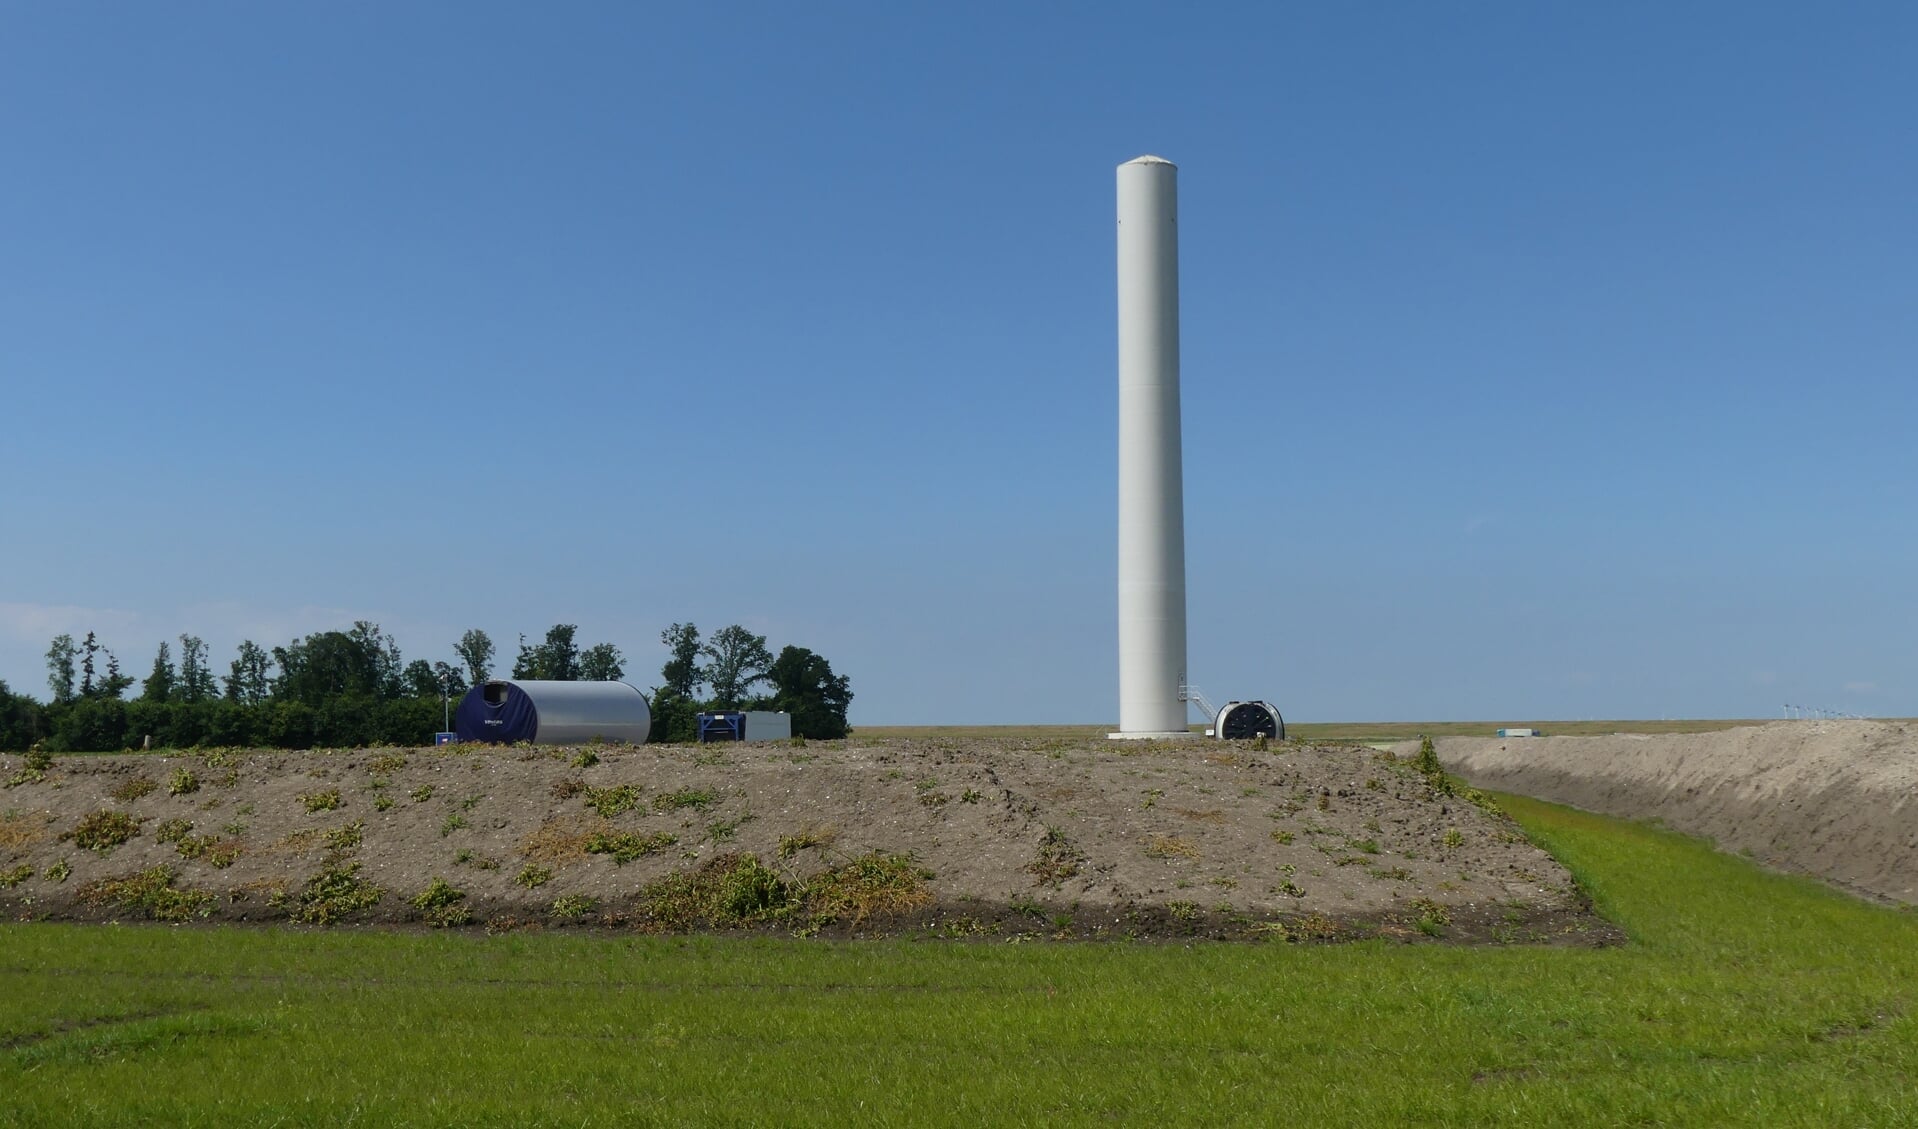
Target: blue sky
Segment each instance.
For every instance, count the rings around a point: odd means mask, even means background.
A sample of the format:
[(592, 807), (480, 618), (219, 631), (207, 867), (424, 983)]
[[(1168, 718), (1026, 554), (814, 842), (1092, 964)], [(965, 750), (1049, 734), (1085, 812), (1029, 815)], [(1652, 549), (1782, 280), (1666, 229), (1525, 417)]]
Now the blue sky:
[(92, 629), (139, 675), (162, 637), (203, 635), (222, 670), (242, 637), (272, 644), (367, 617), (395, 634), (409, 658), (444, 659), (462, 630), (482, 626), (505, 649), (559, 621), (625, 650), (633, 682), (655, 682), (664, 625), (734, 623), (823, 653), (854, 682), (854, 724), (1112, 722), (1116, 712), (1113, 167), (1147, 151), (1180, 163), (1190, 669), (1212, 697), (1269, 697), (1293, 720), (1777, 715), (1784, 701), (1876, 715), (1918, 715), (1918, 452), (1917, 10), (1907, 5), (1069, 5), (197, 4), (72, 4), (0, 10), (0, 679), (44, 697), (46, 640)]

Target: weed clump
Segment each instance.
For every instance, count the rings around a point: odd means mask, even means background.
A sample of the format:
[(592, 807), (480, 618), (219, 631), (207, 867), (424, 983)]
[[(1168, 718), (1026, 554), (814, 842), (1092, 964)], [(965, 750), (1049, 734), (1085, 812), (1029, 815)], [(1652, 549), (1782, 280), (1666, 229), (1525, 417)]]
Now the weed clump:
[(442, 878), (436, 877), (426, 889), (412, 899), (413, 906), (420, 912), (427, 923), (436, 928), (448, 928), (467, 924), (471, 919), (470, 908), (461, 904), (466, 898), (465, 892), (452, 886)]
[(825, 826), (808, 826), (793, 834), (780, 837), (778, 851), (780, 858), (789, 859), (795, 856), (799, 851), (811, 848), (828, 848), (837, 840), (837, 829), (829, 825)]
[(343, 854), (355, 851), (363, 844), (364, 820), (358, 820), (325, 833), (323, 837), (326, 846), (332, 851)]
[(342, 799), (339, 789), (333, 788), (300, 795), (298, 798), (308, 813), (315, 813), (336, 810), (342, 806)]
[(549, 912), (550, 916), (557, 920), (578, 920), (594, 912), (598, 907), (597, 899), (587, 895), (562, 895), (552, 903)]
[(199, 791), (201, 785), (196, 775), (188, 769), (182, 767), (174, 771), (169, 779), (168, 794), (174, 796), (187, 795)]
[(447, 817), (440, 829), (440, 834), (444, 837), (448, 836), (453, 832), (470, 826), (469, 822), (461, 815), (456, 812)]
[(516, 884), (527, 889), (534, 889), (550, 881), (554, 873), (550, 868), (542, 867), (528, 862), (516, 876), (514, 880)]
[(702, 811), (717, 801), (717, 794), (709, 789), (682, 788), (655, 798), (654, 807), (660, 811), (675, 811), (690, 807)]
[(172, 884), (174, 873), (170, 866), (160, 865), (141, 872), (114, 879), (104, 879), (88, 884), (79, 891), (78, 899), (86, 904), (96, 906), (109, 905), (119, 908), (140, 911), (153, 920), (174, 922), (209, 916), (214, 899), (211, 893), (176, 889)]
[(75, 827), (61, 836), (61, 840), (69, 840), (83, 848), (94, 850), (103, 855), (108, 854), (114, 848), (139, 835), (139, 820), (123, 812), (112, 810), (100, 810), (83, 817)]
[(841, 922), (857, 926), (870, 918), (896, 915), (928, 904), (932, 897), (925, 884), (933, 874), (919, 866), (910, 855), (884, 854), (875, 851), (818, 874), (804, 883), (803, 898), (807, 915), (807, 931), (815, 931), (821, 926)]
[(639, 805), (642, 789), (639, 785), (623, 784), (618, 786), (598, 788), (589, 786), (583, 788), (586, 805), (592, 808), (603, 818), (610, 818), (631, 810)]
[(1199, 857), (1199, 852), (1191, 843), (1183, 839), (1173, 836), (1155, 834), (1148, 837), (1144, 849), (1148, 857), (1163, 859), (1172, 859), (1176, 858), (1195, 859)]
[(611, 855), (617, 864), (623, 864), (663, 849), (676, 843), (676, 836), (663, 832), (648, 834), (598, 832), (589, 837), (584, 846), (585, 853)]
[(417, 803), (423, 803), (430, 799), (434, 792), (434, 785), (428, 784), (413, 789), (409, 794), (410, 798)]
[(209, 835), (185, 835), (178, 841), (177, 850), (182, 857), (190, 860), (201, 859), (217, 869), (229, 868), (241, 856), (243, 848), (238, 842)]
[(122, 803), (131, 803), (157, 790), (158, 785), (150, 778), (142, 775), (132, 777), (122, 782), (109, 792), (111, 798)]
[(386, 890), (359, 876), (360, 863), (330, 867), (308, 879), (292, 903), (290, 915), (293, 920), (309, 924), (330, 925), (371, 908), (383, 898)]
[(29, 864), (22, 864), (8, 870), (0, 871), (0, 889), (10, 889), (19, 885), (24, 882), (33, 875), (33, 867)]
[(389, 775), (406, 766), (407, 760), (403, 754), (396, 751), (381, 754), (372, 758), (368, 765), (369, 771), (378, 775)]
[(50, 865), (42, 874), (42, 881), (50, 883), (62, 883), (72, 874), (72, 867), (69, 861), (63, 858)]
[(1024, 867), (1025, 872), (1034, 875), (1034, 886), (1045, 885), (1057, 889), (1064, 880), (1077, 875), (1085, 857), (1071, 842), (1064, 830), (1055, 826), (1048, 826), (1040, 842), (1034, 860)]
[(194, 825), (190, 820), (177, 818), (172, 818), (162, 822), (157, 828), (155, 834), (156, 841), (163, 843), (178, 843), (190, 833)]
[(7, 788), (43, 782), (46, 772), (50, 771), (53, 763), (53, 756), (39, 747), (37, 743), (26, 754), (23, 767), (5, 783)]
[(693, 871), (673, 874), (647, 886), (642, 893), (646, 914), (655, 925), (668, 930), (681, 930), (704, 926), (717, 928), (747, 926), (785, 915), (793, 904), (792, 888), (752, 854), (722, 854)]

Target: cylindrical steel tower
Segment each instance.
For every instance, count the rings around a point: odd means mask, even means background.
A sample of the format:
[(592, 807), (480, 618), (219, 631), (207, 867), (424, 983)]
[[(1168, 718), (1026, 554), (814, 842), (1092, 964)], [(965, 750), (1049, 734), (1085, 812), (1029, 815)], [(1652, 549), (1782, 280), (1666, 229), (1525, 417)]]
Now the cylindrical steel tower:
[(1186, 702), (1182, 695), (1186, 669), (1186, 621), (1180, 392), (1176, 165), (1157, 157), (1145, 155), (1117, 167), (1117, 243), (1119, 430), (1118, 605), (1120, 737), (1188, 737)]

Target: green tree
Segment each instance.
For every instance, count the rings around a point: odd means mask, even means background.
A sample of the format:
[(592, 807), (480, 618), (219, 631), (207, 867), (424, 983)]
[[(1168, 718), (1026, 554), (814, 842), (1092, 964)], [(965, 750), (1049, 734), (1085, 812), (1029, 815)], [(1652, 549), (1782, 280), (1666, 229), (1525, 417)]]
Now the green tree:
[(847, 676), (835, 676), (827, 660), (810, 650), (789, 645), (783, 648), (767, 674), (774, 688), (773, 705), (791, 715), (794, 735), (814, 739), (839, 739), (848, 735), (847, 709), (853, 696)]
[(468, 688), (462, 668), (438, 661), (433, 664), (435, 678), (444, 686), (443, 693), (452, 697), (462, 696)]
[(250, 640), (244, 640), (239, 646), (237, 656), (230, 666), (230, 673), (225, 679), (225, 696), (227, 700), (247, 706), (257, 705), (267, 700), (271, 684), (270, 673), (271, 659), (265, 650)]
[(478, 629), (465, 631), (455, 648), (456, 654), (464, 665), (472, 685), (482, 684), (489, 679), (496, 648), (487, 633)]
[(441, 688), (439, 680), (431, 664), (424, 660), (416, 659), (406, 665), (403, 674), (403, 680), (409, 697), (438, 699), (441, 695)]
[(61, 704), (76, 698), (76, 679), (75, 660), (78, 652), (71, 634), (62, 633), (52, 640), (46, 655), (46, 661), (53, 704)]
[(767, 672), (773, 661), (764, 636), (755, 635), (736, 624), (718, 630), (700, 650), (710, 660), (706, 676), (714, 695), (712, 705), (719, 709), (736, 709), (744, 702), (753, 686), (767, 680)]
[(96, 697), (95, 668), (95, 656), (102, 650), (94, 632), (89, 631), (80, 647), (82, 679), (79, 693), (82, 698)]
[(4, 680), (0, 680), (0, 751), (26, 751), (47, 735), (47, 726), (43, 708), (30, 697), (12, 693)]
[(101, 687), (101, 694), (106, 697), (119, 699), (124, 691), (136, 682), (133, 678), (122, 673), (114, 653), (108, 649), (105, 675)]
[(580, 678), (580, 654), (575, 642), (577, 625), (558, 624), (550, 628), (543, 643), (535, 646), (527, 643), (524, 636), (520, 637), (519, 655), (513, 668), (512, 677), (516, 679), (561, 681), (574, 681)]
[(349, 632), (331, 631), (312, 634), (272, 653), (279, 672), (272, 686), (272, 697), (316, 707), (337, 698), (355, 698), (381, 701), (400, 696), (404, 689), (398, 648), (373, 624), (361, 620)]
[(218, 694), (215, 676), (208, 665), (206, 645), (200, 638), (183, 633), (179, 638), (181, 649), (177, 699), (190, 704), (213, 700)]
[(663, 689), (688, 700), (696, 699), (698, 688), (706, 682), (707, 672), (698, 662), (702, 649), (698, 630), (693, 623), (675, 623), (661, 633), (661, 642), (669, 649), (670, 657), (661, 670), (665, 681)]
[(170, 653), (170, 644), (163, 640), (159, 643), (151, 672), (142, 684), (142, 694), (139, 700), (144, 702), (165, 703), (173, 699), (176, 677)]
[(620, 681), (623, 677), (623, 656), (617, 647), (609, 643), (600, 643), (581, 651), (579, 666), (579, 676), (581, 681)]

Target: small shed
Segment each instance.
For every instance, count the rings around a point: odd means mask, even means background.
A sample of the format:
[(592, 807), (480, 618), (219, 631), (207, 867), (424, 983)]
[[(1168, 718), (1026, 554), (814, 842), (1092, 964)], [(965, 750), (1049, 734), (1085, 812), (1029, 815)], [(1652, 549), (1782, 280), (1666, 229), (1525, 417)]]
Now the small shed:
[(497, 743), (575, 744), (598, 740), (644, 744), (650, 733), (650, 708), (643, 693), (624, 682), (597, 682), (494, 679), (473, 687), (461, 701), (454, 716), (458, 740)]

